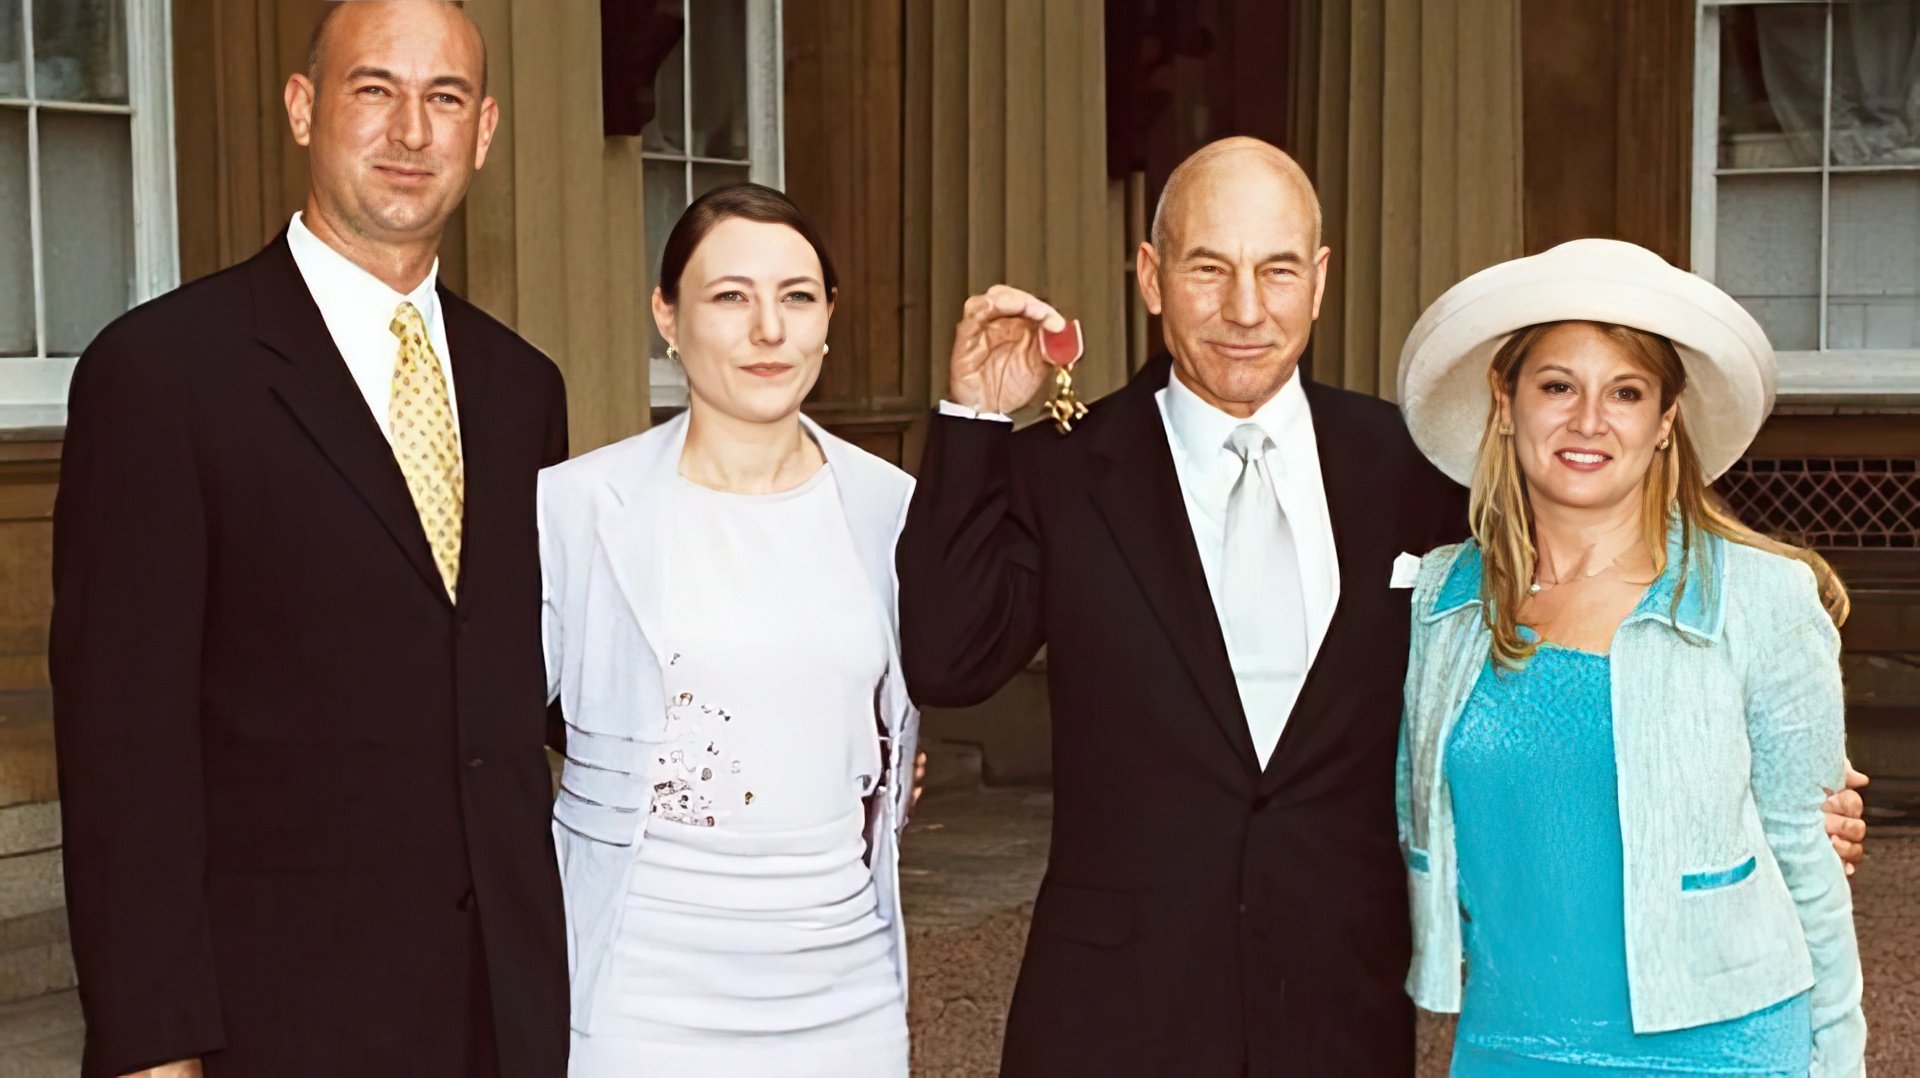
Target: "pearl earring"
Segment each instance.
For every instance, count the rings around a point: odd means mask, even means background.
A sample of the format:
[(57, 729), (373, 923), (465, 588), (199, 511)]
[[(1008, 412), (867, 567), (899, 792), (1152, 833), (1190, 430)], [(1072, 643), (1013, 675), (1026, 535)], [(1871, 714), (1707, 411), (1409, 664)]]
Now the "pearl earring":
[(823, 358), (830, 350), (830, 345), (826, 344), (823, 344), (822, 351)]
[(1663, 451), (1668, 449), (1670, 445), (1670, 438), (1664, 438), (1657, 444), (1657, 449)]
[(1504, 423), (1499, 426), (1497, 433), (1501, 436), (1511, 436), (1514, 432), (1513, 427), (1509, 424)]

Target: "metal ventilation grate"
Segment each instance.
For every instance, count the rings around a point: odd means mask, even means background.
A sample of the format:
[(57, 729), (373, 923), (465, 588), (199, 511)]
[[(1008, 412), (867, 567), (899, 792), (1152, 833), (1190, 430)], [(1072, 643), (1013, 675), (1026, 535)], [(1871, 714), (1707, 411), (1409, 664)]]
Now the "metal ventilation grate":
[(1796, 544), (1823, 549), (1920, 549), (1920, 459), (1794, 459), (1741, 461), (1716, 484), (1716, 489), (1742, 521), (1758, 530)]

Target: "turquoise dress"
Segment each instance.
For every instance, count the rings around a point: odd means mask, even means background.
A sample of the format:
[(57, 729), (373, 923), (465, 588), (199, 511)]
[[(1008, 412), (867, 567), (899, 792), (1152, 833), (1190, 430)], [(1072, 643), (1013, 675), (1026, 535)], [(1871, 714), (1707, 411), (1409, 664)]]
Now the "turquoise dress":
[(1638, 1074), (1807, 1075), (1811, 1061), (1811, 1021), (1806, 993), (1735, 1020), (1643, 1036), (1632, 1031), (1626, 962), (1622, 846), (1617, 796), (1608, 656), (1546, 645), (1520, 671), (1498, 670), (1490, 660), (1445, 746), (1444, 766), (1451, 791), (1467, 971), (1451, 1073), (1460, 1076), (1543, 1076), (1579, 1073)]

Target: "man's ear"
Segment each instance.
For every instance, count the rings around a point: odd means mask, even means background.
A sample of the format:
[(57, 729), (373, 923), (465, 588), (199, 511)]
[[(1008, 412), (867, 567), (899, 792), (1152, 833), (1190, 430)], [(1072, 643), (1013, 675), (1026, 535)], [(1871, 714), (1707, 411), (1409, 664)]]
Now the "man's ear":
[(480, 108), (478, 134), (474, 165), (476, 171), (483, 169), (499, 120), (499, 108), (496, 98), (489, 96), (484, 99)]
[(311, 80), (303, 73), (296, 73), (290, 76), (283, 92), (283, 98), (294, 140), (303, 149), (311, 144), (311, 130), (316, 88)]
[(1136, 254), (1136, 277), (1137, 287), (1148, 312), (1156, 316), (1161, 314), (1163, 305), (1159, 275), (1159, 254), (1150, 242), (1141, 242)]
[(1315, 320), (1319, 317), (1328, 278), (1328, 269), (1330, 262), (1331, 247), (1322, 246), (1315, 257), (1315, 276), (1312, 312)]

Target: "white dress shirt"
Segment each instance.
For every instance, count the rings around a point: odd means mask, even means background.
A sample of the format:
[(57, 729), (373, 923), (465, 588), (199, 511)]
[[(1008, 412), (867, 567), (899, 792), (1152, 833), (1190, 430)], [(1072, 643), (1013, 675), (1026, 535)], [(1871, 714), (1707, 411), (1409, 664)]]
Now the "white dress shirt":
[[(1224, 607), (1224, 593), (1233, 583), (1222, 579), (1228, 499), (1244, 465), (1227, 443), (1232, 430), (1249, 421), (1258, 424), (1274, 442), (1265, 458), (1296, 545), (1307, 628), (1307, 659), (1309, 668), (1323, 643), (1339, 596), (1340, 578), (1312, 418), (1300, 377), (1296, 374), (1248, 420), (1232, 416), (1208, 404), (1184, 384), (1176, 370), (1165, 388), (1156, 394), (1188, 516), (1217, 616)], [(1304, 675), (1278, 694), (1263, 694), (1265, 706), (1282, 710), (1280, 714), (1248, 719), (1254, 729), (1267, 732), (1255, 746), (1265, 766), (1304, 683)], [(1240, 662), (1245, 643), (1237, 642), (1222, 617), (1221, 628), (1234, 665), (1265, 666)]]
[[(1205, 402), (1182, 382), (1176, 370), (1156, 396), (1188, 516), (1217, 617), (1223, 608), (1224, 589), (1232, 584), (1222, 579), (1227, 503), (1244, 463), (1227, 445), (1230, 432), (1247, 421), (1259, 424), (1274, 441), (1265, 458), (1297, 549), (1306, 619), (1309, 668), (1323, 643), (1340, 595), (1340, 576), (1311, 412), (1298, 374), (1248, 420), (1229, 415)], [(1286, 691), (1264, 695), (1268, 707), (1282, 708), (1282, 715), (1248, 719), (1251, 727), (1268, 733), (1256, 747), (1264, 768), (1304, 683), (1304, 676)], [(941, 414), (1007, 422), (1007, 417), (941, 401)], [(1247, 662), (1222, 617), (1221, 630), (1235, 667), (1264, 665)], [(1243, 702), (1251, 696), (1242, 686)]]
[(296, 265), (319, 310), (336, 347), (384, 435), (391, 441), (389, 410), (392, 380), (400, 343), (389, 327), (401, 302), (410, 302), (420, 311), (447, 382), (447, 392), (458, 436), (459, 412), (443, 311), (436, 291), (438, 260), (411, 293), (399, 293), (320, 239), (304, 223), (302, 214), (296, 211), (288, 228), (288, 241)]

